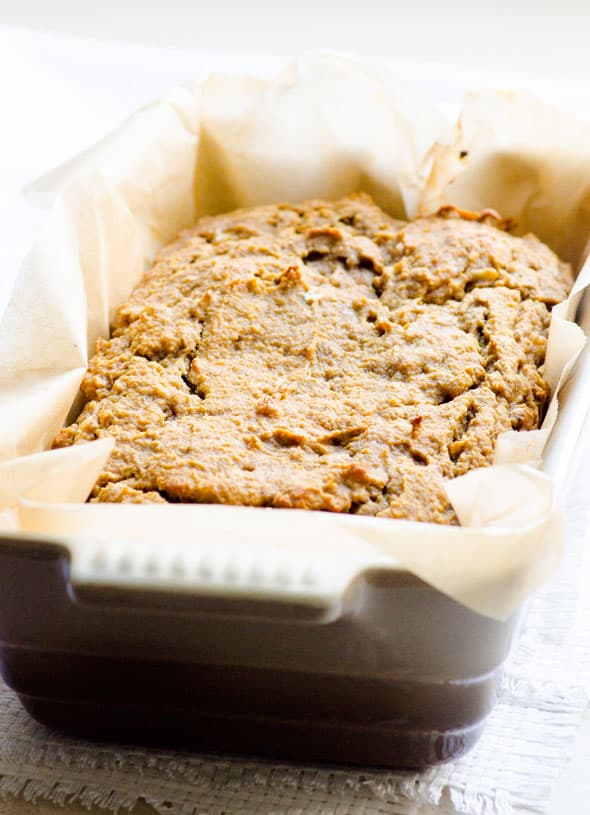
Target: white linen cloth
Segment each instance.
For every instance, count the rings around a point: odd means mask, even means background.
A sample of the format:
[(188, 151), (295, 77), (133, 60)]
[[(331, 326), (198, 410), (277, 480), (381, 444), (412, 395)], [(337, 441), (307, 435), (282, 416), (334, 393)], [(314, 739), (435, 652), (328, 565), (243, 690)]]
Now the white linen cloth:
[[(59, 803), (97, 804), (109, 809), (130, 808), (142, 797), (158, 811), (172, 815), (255, 815), (358, 815), (423, 815), (442, 811), (487, 815), (545, 812), (553, 784), (564, 769), (590, 695), (590, 592), (590, 553), (588, 545), (590, 474), (590, 418), (580, 439), (567, 493), (568, 549), (559, 573), (531, 602), (521, 638), (505, 670), (497, 705), (479, 745), (463, 759), (421, 774), (309, 766), (91, 744), (64, 738), (34, 723), (22, 709), (12, 691), (0, 684), (0, 798), (19, 793), (26, 800), (44, 799)], [(0, 312), (7, 301), (20, 259), (31, 239), (38, 217), (16, 198), (20, 185), (95, 140), (135, 107), (206, 67), (262, 71), (275, 65), (272, 57), (255, 60), (234, 55), (202, 55), (90, 43), (0, 29), (0, 61), (4, 118), (0, 147), (0, 214), (7, 239), (0, 288)], [(451, 71), (412, 67), (413, 71), (452, 105), (461, 89), (462, 78)], [(582, 98), (590, 102), (588, 87), (543, 83), (544, 96), (574, 111)], [(468, 84), (536, 86), (533, 80), (470, 75)], [(19, 164), (19, 153), (28, 153), (34, 143), (35, 166)], [(30, 94), (35, 95), (37, 106), (30, 106)]]

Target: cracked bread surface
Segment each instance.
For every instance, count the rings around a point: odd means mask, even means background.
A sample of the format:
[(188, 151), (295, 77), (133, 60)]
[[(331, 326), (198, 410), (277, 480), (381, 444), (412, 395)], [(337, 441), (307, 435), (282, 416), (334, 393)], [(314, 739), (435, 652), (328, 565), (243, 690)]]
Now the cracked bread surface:
[(55, 448), (111, 436), (116, 445), (92, 492), (91, 501), (221, 503), (354, 513), (441, 523), (457, 523), (443, 481), (491, 463), (496, 440), (502, 431), (537, 429), (549, 392), (542, 375), (551, 307), (565, 298), (571, 285), (571, 269), (534, 236), (515, 237), (496, 227), (485, 214), (480, 218), (455, 210), (409, 222), (394, 220), (362, 194), (337, 201), (265, 206), (204, 218), (162, 251), (116, 316), (111, 339), (100, 340), (81, 387), (86, 402), (76, 422), (57, 434)]

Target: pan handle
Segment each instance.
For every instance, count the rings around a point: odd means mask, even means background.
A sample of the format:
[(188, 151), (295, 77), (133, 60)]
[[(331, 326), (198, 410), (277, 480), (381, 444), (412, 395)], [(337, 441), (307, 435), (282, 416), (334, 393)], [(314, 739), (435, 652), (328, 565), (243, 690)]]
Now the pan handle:
[(298, 547), (291, 541), (283, 539), (283, 546), (274, 546), (268, 539), (255, 542), (240, 540), (218, 547), (206, 531), (201, 530), (196, 540), (175, 540), (150, 543), (146, 540), (78, 538), (64, 542), (70, 553), (70, 581), (72, 597), (82, 603), (105, 604), (184, 613), (236, 614), (245, 617), (262, 617), (273, 620), (312, 621), (324, 622), (337, 618), (342, 612), (348, 590), (360, 575), (370, 569), (392, 567), (392, 562), (361, 547), (352, 551), (343, 546), (336, 557), (334, 547), (338, 543), (320, 535), (315, 543), (307, 539)]

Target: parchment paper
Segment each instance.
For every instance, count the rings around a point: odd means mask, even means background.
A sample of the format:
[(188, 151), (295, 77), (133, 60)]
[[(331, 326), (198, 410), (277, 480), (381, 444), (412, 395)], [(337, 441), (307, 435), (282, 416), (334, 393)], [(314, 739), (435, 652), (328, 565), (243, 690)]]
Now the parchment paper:
[[(493, 208), (517, 221), (519, 233), (532, 230), (581, 270), (571, 298), (553, 311), (545, 373), (555, 395), (541, 431), (503, 434), (497, 445), (495, 464), (449, 482), (447, 490), (463, 526), (450, 528), (404, 521), (323, 515), (320, 523), (374, 548), (473, 610), (497, 618), (507, 617), (557, 564), (564, 536), (553, 483), (538, 468), (544, 445), (558, 414), (557, 395), (584, 344), (584, 332), (573, 321), (581, 294), (590, 281), (590, 264), (582, 266), (590, 232), (590, 128), (519, 94), (490, 92), (468, 95), (457, 128), (406, 79), (394, 76), (387, 68), (331, 55), (309, 55), (298, 60), (273, 81), (242, 77), (214, 77), (175, 89), (170, 95), (136, 114), (106, 140), (35, 184), (31, 193), (51, 205), (46, 227), (25, 262), (11, 303), (0, 326), (0, 524), (38, 533), (114, 535), (122, 528), (138, 537), (153, 535), (155, 519), (175, 537), (192, 537), (211, 509), (203, 506), (144, 507), (83, 505), (111, 447), (103, 441), (47, 452), (55, 433), (78, 408), (78, 387), (97, 338), (108, 336), (111, 315), (137, 282), (154, 251), (202, 214), (275, 201), (338, 196), (364, 189), (394, 216), (410, 217), (448, 202), (473, 209)], [(280, 530), (293, 514), (282, 510), (249, 511), (253, 525), (263, 512), (271, 546), (282, 546)], [(317, 514), (300, 512), (301, 527), (320, 522)]]

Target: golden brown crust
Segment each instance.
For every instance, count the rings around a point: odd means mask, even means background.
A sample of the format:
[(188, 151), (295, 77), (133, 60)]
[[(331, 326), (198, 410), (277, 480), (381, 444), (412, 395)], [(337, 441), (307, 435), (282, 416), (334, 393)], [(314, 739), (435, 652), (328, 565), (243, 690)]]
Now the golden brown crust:
[(444, 480), (491, 462), (497, 436), (505, 430), (537, 428), (549, 391), (541, 375), (551, 306), (564, 298), (571, 283), (571, 270), (534, 237), (516, 238), (490, 224), (490, 212), (477, 217), (456, 211), (405, 223), (393, 220), (363, 195), (337, 201), (271, 206), (205, 218), (165, 249), (117, 315), (111, 340), (99, 342), (81, 389), (87, 401), (76, 423), (60, 432), (55, 447), (113, 436), (117, 445), (91, 496), (98, 501), (193, 501), (314, 509), (449, 523), (457, 521), (444, 491)]

